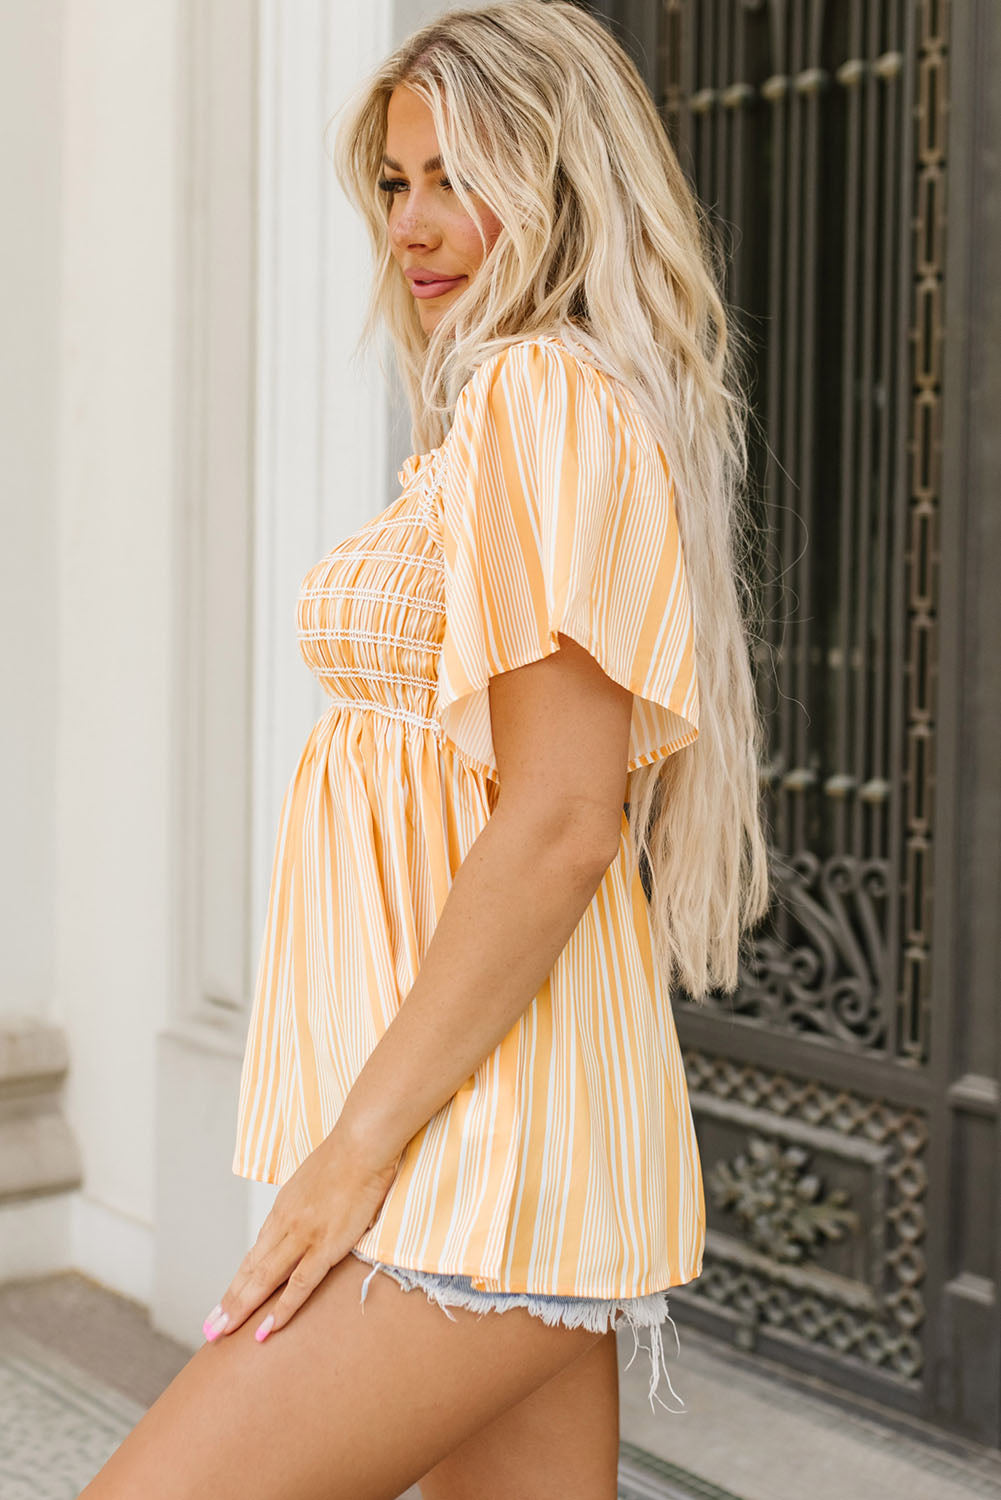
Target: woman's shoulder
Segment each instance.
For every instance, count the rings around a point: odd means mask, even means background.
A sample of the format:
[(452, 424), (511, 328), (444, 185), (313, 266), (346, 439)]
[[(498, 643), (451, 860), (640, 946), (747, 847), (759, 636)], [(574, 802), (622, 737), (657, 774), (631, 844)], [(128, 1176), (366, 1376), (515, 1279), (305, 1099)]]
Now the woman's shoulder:
[(578, 410), (582, 402), (595, 409), (600, 406), (612, 424), (636, 419), (637, 411), (627, 385), (603, 362), (600, 353), (578, 340), (572, 333), (560, 331), (517, 338), (490, 352), (476, 365), (463, 386), (454, 405), (453, 427), (482, 420), (488, 408), (495, 406), (497, 392), (507, 392), (510, 407), (519, 405), (539, 415), (540, 403), (557, 408), (568, 403), (572, 390)]
[[(505, 494), (509, 478), (517, 473), (528, 483), (561, 484), (560, 474), (574, 473), (582, 493), (615, 494), (622, 505), (630, 494), (640, 497), (650, 518), (670, 504), (673, 482), (666, 456), (652, 425), (626, 383), (602, 366), (592, 352), (555, 333), (513, 340), (483, 360), (462, 390), (444, 446), (445, 462), (442, 472), (442, 503), (453, 524), (482, 486), (497, 482)], [(567, 465), (567, 452), (575, 454), (574, 463)]]
[(613, 378), (610, 372), (602, 366), (598, 355), (579, 342), (569, 333), (560, 331), (521, 337), (508, 341), (500, 348), (491, 350), (480, 360), (470, 374), (463, 388), (463, 394), (470, 390), (487, 386), (501, 371), (524, 375), (534, 366), (582, 365), (608, 379)]
[(571, 332), (559, 331), (516, 339), (487, 354), (469, 376), (455, 403), (447, 447), (475, 445), (478, 432), (501, 425), (517, 448), (533, 448), (543, 428), (555, 424), (587, 434), (586, 451), (599, 463), (601, 453), (624, 448), (646, 480), (654, 483), (665, 462), (659, 439), (628, 383), (603, 361), (602, 354), (576, 338)]

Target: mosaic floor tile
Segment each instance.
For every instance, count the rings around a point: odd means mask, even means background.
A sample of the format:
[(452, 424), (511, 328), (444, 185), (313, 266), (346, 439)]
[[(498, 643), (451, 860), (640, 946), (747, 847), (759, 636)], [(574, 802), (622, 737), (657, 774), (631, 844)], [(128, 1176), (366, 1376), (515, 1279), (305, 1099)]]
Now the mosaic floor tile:
[(4, 1500), (74, 1500), (143, 1414), (144, 1408), (104, 1385), (18, 1331), (6, 1331), (0, 1340), (0, 1494)]

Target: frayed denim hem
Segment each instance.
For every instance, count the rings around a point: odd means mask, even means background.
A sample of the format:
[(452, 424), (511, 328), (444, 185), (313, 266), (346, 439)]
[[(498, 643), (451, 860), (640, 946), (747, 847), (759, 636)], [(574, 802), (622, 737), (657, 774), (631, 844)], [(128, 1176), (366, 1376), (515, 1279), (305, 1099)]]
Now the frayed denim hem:
[[(406, 1291), (419, 1288), (453, 1320), (449, 1307), (462, 1307), (480, 1314), (490, 1311), (502, 1312), (513, 1307), (522, 1307), (551, 1326), (584, 1327), (601, 1334), (625, 1321), (634, 1334), (634, 1349), (626, 1368), (630, 1367), (639, 1349), (639, 1328), (650, 1328), (651, 1381), (648, 1393), (652, 1411), (655, 1401), (676, 1414), (686, 1407), (672, 1386), (664, 1352), (661, 1326), (665, 1321), (671, 1324), (679, 1356), (680, 1342), (676, 1326), (669, 1312), (666, 1291), (631, 1299), (606, 1299), (513, 1292), (494, 1292), (473, 1288), (470, 1276), (449, 1275), (398, 1267), (375, 1261), (353, 1249), (355, 1257), (373, 1268), (363, 1282), (360, 1302), (364, 1303), (369, 1284), (378, 1271), (384, 1271)], [(678, 1407), (672, 1408), (655, 1393), (662, 1373)]]

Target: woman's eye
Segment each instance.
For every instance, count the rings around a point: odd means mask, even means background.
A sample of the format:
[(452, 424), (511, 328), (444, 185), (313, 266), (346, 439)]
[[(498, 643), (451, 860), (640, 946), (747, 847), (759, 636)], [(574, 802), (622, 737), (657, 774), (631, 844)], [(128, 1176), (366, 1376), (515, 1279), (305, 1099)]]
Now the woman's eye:
[[(378, 188), (391, 196), (395, 195), (398, 191), (403, 189), (408, 185), (404, 179), (384, 179), (379, 180), (377, 184)], [(451, 182), (446, 178), (442, 178), (439, 182), (440, 187), (451, 190)]]

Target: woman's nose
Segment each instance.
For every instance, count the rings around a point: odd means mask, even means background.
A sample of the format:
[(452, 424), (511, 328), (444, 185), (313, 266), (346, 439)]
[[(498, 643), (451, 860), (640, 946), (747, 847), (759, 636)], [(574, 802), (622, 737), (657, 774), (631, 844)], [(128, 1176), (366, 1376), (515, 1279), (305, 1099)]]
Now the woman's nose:
[(422, 211), (419, 205), (411, 201), (401, 206), (398, 216), (394, 221), (391, 232), (394, 240), (399, 246), (418, 243), (426, 245), (435, 242), (436, 232), (429, 216)]

